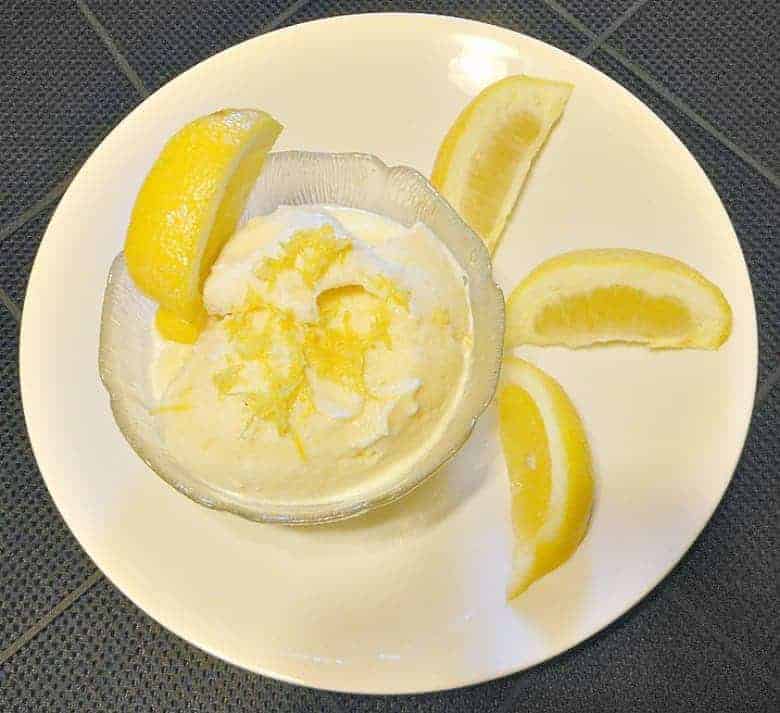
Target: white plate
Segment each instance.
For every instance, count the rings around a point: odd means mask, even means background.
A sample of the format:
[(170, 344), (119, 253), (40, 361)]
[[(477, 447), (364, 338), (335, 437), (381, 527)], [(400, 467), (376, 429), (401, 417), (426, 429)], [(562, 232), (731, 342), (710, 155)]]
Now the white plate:
[[(413, 692), (461, 686), (525, 669), (575, 645), (617, 618), (649, 591), (681, 557), (707, 522), (730, 480), (748, 428), (756, 381), (757, 345), (755, 313), (746, 266), (727, 214), (702, 170), (671, 131), (644, 105), (603, 74), (557, 49), (513, 32), (469, 21), (417, 15), (363, 15), (299, 25), (243, 43), (193, 68), (157, 92), (126, 118), (91, 156), (65, 194), (49, 226), (34, 265), (25, 304), (20, 352), (22, 392), (31, 441), (47, 486), (70, 528), (99, 567), (135, 603), (167, 628), (210, 653), (260, 673), (312, 686), (358, 692)], [(682, 258), (720, 285), (734, 309), (734, 332), (722, 350), (657, 353), (617, 346), (576, 352), (559, 349), (526, 349), (521, 352), (560, 380), (579, 409), (591, 439), (597, 473), (597, 498), (590, 532), (572, 560), (537, 584), (512, 606), (503, 600), (511, 547), (507, 480), (496, 433), (495, 410), (489, 410), (464, 450), (446, 471), (404, 500), (371, 515), (331, 526), (303, 529), (259, 525), (200, 507), (167, 486), (136, 457), (115, 426), (97, 371), (98, 329), (105, 278), (113, 256), (121, 249), (129, 212), (142, 179), (168, 136), (195, 116), (228, 106), (260, 106), (287, 125), (278, 148), (378, 153), (388, 164), (406, 164), (429, 173), (439, 141), (464, 104), (485, 84), (503, 75), (521, 72), (573, 82), (577, 88), (534, 170), (494, 261), (498, 280), (507, 293), (537, 262), (567, 249), (614, 246), (641, 248)]]

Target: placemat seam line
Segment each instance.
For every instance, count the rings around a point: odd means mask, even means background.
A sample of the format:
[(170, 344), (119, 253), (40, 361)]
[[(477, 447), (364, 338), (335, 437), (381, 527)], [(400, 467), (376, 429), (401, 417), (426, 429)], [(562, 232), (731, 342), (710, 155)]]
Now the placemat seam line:
[(75, 175), (76, 170), (69, 175), (54, 186), (40, 199), (4, 226), (0, 228), (0, 243), (5, 239), (38, 215), (60, 197), (62, 196)]
[(277, 28), (283, 23), (300, 10), (311, 2), (311, 0), (297, 0), (296, 2), (292, 2), (286, 9), (279, 13), (274, 17), (259, 28), (257, 32), (258, 35), (264, 34)]
[(633, 4), (610, 24), (588, 45), (576, 55), (581, 59), (586, 59), (595, 51), (618, 29), (640, 9), (649, 1), (647, 0), (636, 0)]
[(578, 18), (567, 10), (555, 0), (544, 0), (542, 1), (567, 22), (577, 30), (588, 37), (592, 41), (596, 41), (599, 36)]
[(780, 380), (780, 366), (776, 366), (770, 375), (766, 377), (759, 387), (756, 394), (754, 412), (755, 413), (768, 397), (770, 393)]
[(86, 4), (85, 0), (75, 0), (77, 6), (81, 14), (87, 23), (95, 32), (108, 51), (117, 66), (133, 86), (143, 99), (149, 96), (149, 91), (141, 78), (133, 68), (128, 61), (106, 29)]
[(10, 314), (17, 323), (21, 320), (21, 310), (11, 297), (7, 293), (4, 288), (0, 285), (0, 302)]
[(0, 652), (0, 666), (4, 665), (9, 659), (31, 641), (59, 616), (64, 612), (99, 581), (103, 578), (101, 570), (96, 570), (77, 587), (64, 597), (48, 613), (43, 616), (7, 647)]

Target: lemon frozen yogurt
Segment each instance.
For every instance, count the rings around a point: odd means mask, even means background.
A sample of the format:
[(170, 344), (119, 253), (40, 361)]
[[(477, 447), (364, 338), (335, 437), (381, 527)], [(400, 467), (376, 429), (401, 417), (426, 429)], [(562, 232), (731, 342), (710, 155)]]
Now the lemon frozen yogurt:
[(161, 437), (172, 456), (195, 476), (221, 489), (289, 498), (343, 496), (369, 480), (374, 484), (408, 466), (440, 436), (464, 392), (472, 343), (472, 319), (465, 274), (444, 244), (423, 224), (407, 228), (383, 216), (344, 207), (281, 207), (271, 214), (250, 219), (225, 245), (205, 282), (202, 299), (209, 319), (203, 331), (191, 347), (159, 338), (152, 373)]

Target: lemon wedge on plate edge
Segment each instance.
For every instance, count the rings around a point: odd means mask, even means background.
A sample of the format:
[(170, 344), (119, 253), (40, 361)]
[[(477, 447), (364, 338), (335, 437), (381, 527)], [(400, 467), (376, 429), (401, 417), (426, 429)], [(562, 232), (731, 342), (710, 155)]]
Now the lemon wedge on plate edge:
[(493, 253), (534, 160), (563, 112), (574, 85), (516, 74), (491, 84), (466, 106), (447, 133), (440, 147), (431, 176), (431, 182), (463, 218), (483, 239)]
[(252, 109), (226, 109), (196, 119), (185, 126), (169, 139), (142, 184), (132, 211), (124, 249), (128, 271), (139, 290), (158, 303), (157, 328), (168, 339), (188, 343), (195, 341), (205, 322), (205, 312), (202, 302), (202, 284), (225, 242), (232, 234), (267, 155), (283, 127), (267, 113)]
[(666, 256), (638, 250), (620, 249), (595, 249), (569, 252), (550, 259), (537, 266), (512, 292), (507, 302), (506, 341), (509, 348), (523, 344), (581, 347), (599, 343), (619, 341), (643, 344), (652, 348), (689, 348), (718, 349), (730, 335), (732, 318), (731, 308), (719, 288), (685, 263)]
[(590, 453), (584, 429), (575, 408), (559, 384), (551, 377), (530, 363), (514, 357), (507, 357), (504, 362), (498, 398), (500, 433), (509, 477), (511, 496), (511, 516), (515, 539), (512, 572), (507, 591), (507, 599), (512, 599), (526, 590), (531, 584), (563, 563), (573, 554), (587, 530), (593, 500), (593, 479)]

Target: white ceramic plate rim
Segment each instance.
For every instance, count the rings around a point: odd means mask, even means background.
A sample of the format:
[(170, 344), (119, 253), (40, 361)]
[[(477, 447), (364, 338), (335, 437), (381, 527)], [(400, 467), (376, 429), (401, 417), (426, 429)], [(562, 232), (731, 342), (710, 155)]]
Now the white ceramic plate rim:
[[(84, 539), (78, 513), (65, 506), (60, 496), (67, 484), (56, 475), (57, 468), (47, 451), (45, 394), (39, 393), (37, 375), (34, 370), (36, 345), (31, 337), (34, 328), (31, 322), (45, 312), (45, 305), (41, 304), (42, 291), (41, 254), (46, 247), (47, 229), (31, 272), (20, 334), (20, 382), (25, 416), (33, 451), (48, 489), (63, 518), (83, 548), (92, 556), (89, 545)], [(186, 631), (169, 623), (166, 609), (156, 609), (150, 596), (127, 585), (122, 568), (104, 557), (93, 557), (96, 564), (110, 581), (151, 617), (176, 634), (198, 647), (233, 664), (244, 667), (243, 662), (233, 658), (230, 651), (201, 643), (196, 632)], [(362, 693), (416, 693), (466, 686), (490, 680), (523, 670), (530, 666), (506, 667), (489, 675), (458, 679), (450, 685), (440, 685), (428, 688), (396, 688), (380, 691), (373, 687), (363, 688), (359, 682), (348, 687), (332, 687), (254, 665), (249, 670), (292, 683), (339, 691)], [(449, 22), (477, 32), (488, 26), (493, 33), (496, 28), (474, 21), (449, 17), (411, 13), (382, 13), (373, 15), (340, 16), (284, 28), (273, 33), (296, 33), (305, 25), (320, 23), (336, 26), (357, 22), (381, 22), (384, 17), (407, 18), (416, 22)], [(63, 197), (51, 220), (52, 225), (60, 218), (69, 196), (80, 176), (88, 172), (97, 155), (111, 145), (113, 137), (134, 121), (150, 100), (160, 92), (167, 92), (189, 73), (211, 62), (212, 58), (192, 68), (161, 88), (124, 118), (94, 151)], [(590, 629), (576, 641), (552, 651), (533, 665), (544, 662), (583, 642), (622, 616), (642, 599), (679, 563), (695, 540), (695, 536), (689, 544), (671, 563), (663, 575), (650, 583), (642, 594)], [(739, 434), (740, 446), (727, 470), (733, 477), (748, 431), (753, 402), (752, 397), (746, 401)], [(751, 381), (755, 385), (757, 373), (757, 331), (754, 311), (746, 348), (750, 358)], [(524, 42), (541, 45), (605, 77), (618, 92), (630, 94), (612, 79), (578, 59), (541, 41), (521, 35)], [(261, 41), (261, 37), (250, 39), (224, 51), (221, 55), (232, 52), (246, 44)], [(699, 528), (697, 537), (705, 527), (719, 502), (720, 498), (713, 506)], [(717, 195), (704, 171), (698, 166), (701, 180)], [(688, 153), (674, 133), (664, 124), (664, 128), (684, 150)], [(653, 112), (636, 97), (632, 99), (663, 123)], [(509, 40), (519, 34), (508, 30), (502, 30)], [(746, 275), (748, 270), (742, 255), (742, 267)], [(723, 208), (724, 217), (728, 222), (728, 216)]]

